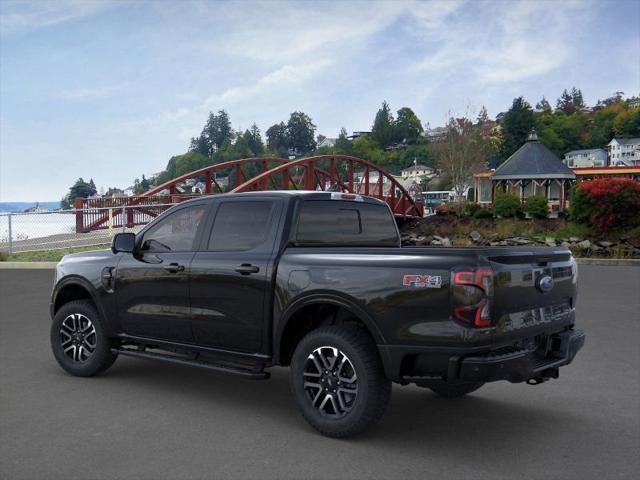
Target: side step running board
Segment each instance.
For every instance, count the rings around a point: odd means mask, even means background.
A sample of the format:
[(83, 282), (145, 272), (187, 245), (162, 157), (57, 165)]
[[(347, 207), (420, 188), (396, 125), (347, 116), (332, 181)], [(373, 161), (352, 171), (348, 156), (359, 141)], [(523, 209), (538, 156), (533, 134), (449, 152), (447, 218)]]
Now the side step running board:
[(219, 365), (175, 356), (158, 353), (154, 353), (141, 350), (137, 350), (121, 348), (111, 348), (112, 353), (140, 358), (163, 361), (170, 363), (207, 369), (227, 374), (239, 376), (249, 379), (257, 380), (268, 379), (271, 375), (267, 372), (262, 372), (228, 366)]

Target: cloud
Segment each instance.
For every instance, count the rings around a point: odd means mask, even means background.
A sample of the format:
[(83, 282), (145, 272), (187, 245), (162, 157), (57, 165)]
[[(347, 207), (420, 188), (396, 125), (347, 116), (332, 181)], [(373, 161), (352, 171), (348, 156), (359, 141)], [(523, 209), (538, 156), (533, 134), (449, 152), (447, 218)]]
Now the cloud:
[(29, 31), (95, 15), (116, 5), (116, 2), (108, 1), (66, 0), (33, 1), (25, 0), (3, 0), (3, 7), (0, 16), (0, 33), (4, 35)]
[(213, 95), (207, 98), (204, 103), (209, 106), (221, 103), (227, 104), (250, 99), (250, 98), (274, 89), (288, 89), (301, 84), (313, 77), (332, 64), (331, 60), (326, 59), (315, 61), (304, 64), (290, 65), (285, 65), (275, 70), (268, 73), (259, 79), (253, 85), (239, 86), (229, 88), (222, 93)]
[(414, 72), (432, 72), (442, 76), (463, 72), (481, 84), (515, 82), (542, 75), (561, 67), (568, 60), (572, 47), (574, 31), (572, 25), (583, 22), (586, 11), (578, 0), (555, 4), (552, 9), (547, 2), (509, 2), (509, 8), (486, 10), (494, 4), (488, 3), (475, 3), (480, 10), (471, 22), (469, 18), (461, 19), (459, 25), (453, 25), (434, 41), (433, 54), (426, 56), (409, 69)]
[[(158, 3), (155, 8), (170, 22), (178, 16), (189, 25), (198, 25), (205, 33), (193, 42), (193, 47), (213, 53), (244, 57), (259, 62), (281, 64), (286, 63), (321, 52), (339, 55), (343, 52), (362, 45), (366, 40), (404, 17), (415, 17), (424, 28), (437, 28), (445, 19), (462, 5), (462, 0), (440, 1), (408, 1), (297, 2), (252, 2), (248, 1), (223, 3), (218, 2), (200, 3), (187, 11), (178, 4)], [(219, 36), (216, 40), (203, 43), (198, 40), (215, 30)]]

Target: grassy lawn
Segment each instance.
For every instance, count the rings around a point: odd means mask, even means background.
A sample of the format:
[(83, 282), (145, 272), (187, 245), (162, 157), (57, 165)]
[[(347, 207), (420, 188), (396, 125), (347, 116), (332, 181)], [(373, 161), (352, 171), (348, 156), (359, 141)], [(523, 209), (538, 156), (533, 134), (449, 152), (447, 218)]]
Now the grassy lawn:
[(9, 254), (0, 251), (0, 261), (40, 262), (57, 262), (65, 255), (72, 253), (105, 249), (109, 248), (107, 244), (100, 246), (95, 246), (75, 247), (63, 249), (37, 251), (31, 252), (21, 252)]

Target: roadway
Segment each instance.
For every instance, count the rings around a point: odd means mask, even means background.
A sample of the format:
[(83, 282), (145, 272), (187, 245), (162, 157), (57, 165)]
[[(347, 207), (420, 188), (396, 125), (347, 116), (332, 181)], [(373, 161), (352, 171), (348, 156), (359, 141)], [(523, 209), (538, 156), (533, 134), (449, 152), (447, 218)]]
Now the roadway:
[(270, 381), (254, 382), (206, 371), (121, 357), (104, 376), (87, 379), (71, 377), (58, 367), (49, 351), (48, 299), (53, 275), (51, 270), (0, 270), (0, 479), (74, 479), (288, 478), (517, 479), (582, 479), (637, 478), (640, 473), (640, 267), (580, 266), (578, 315), (580, 327), (587, 331), (587, 343), (572, 365), (561, 369), (560, 379), (538, 386), (514, 385), (505, 382), (490, 384), (464, 399), (445, 400), (414, 386), (394, 386), (391, 404), (383, 420), (366, 434), (351, 440), (332, 440), (316, 434), (299, 416), (288, 390), (286, 369), (276, 369)]

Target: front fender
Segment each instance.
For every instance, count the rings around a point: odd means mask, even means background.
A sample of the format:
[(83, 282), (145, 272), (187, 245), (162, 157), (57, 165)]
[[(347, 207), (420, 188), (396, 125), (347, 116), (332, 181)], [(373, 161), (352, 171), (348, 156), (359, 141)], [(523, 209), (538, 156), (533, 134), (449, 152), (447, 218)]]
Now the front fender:
[(58, 295), (67, 287), (74, 286), (79, 287), (86, 291), (89, 295), (104, 322), (104, 326), (111, 336), (117, 334), (116, 329), (109, 323), (109, 316), (105, 310), (97, 287), (87, 279), (78, 275), (72, 274), (64, 277), (55, 284), (51, 297), (50, 308), (50, 315), (52, 320), (56, 312), (55, 306)]

